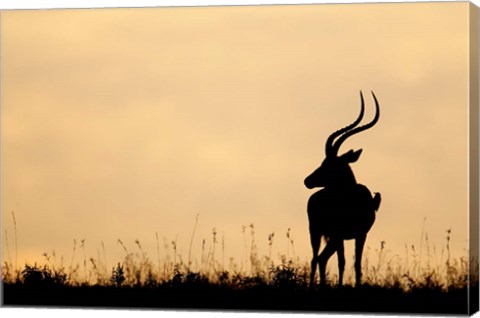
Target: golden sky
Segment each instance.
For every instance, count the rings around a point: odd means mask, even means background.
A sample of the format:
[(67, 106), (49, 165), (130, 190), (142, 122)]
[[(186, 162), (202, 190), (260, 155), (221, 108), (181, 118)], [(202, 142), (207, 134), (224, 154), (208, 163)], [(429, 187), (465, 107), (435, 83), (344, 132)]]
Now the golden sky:
[[(436, 3), (185, 8), (5, 11), (1, 13), (2, 131), (1, 178), (4, 243), (6, 231), (9, 244), (2, 256), (13, 258), (14, 231), (11, 210), (17, 220), (19, 263), (40, 259), (42, 253), (54, 251), (70, 260), (74, 240), (85, 239), (86, 254), (96, 257), (103, 241), (110, 264), (122, 256), (118, 238), (134, 251), (136, 238), (153, 258), (156, 254), (156, 232), (161, 243), (177, 240), (179, 252), (186, 259), (197, 213), (199, 217), (193, 244), (192, 258), (200, 258), (202, 239), (211, 244), (213, 227), (225, 244), (225, 257), (245, 258), (242, 226), (255, 225), (256, 239), (261, 254), (267, 254), (267, 234), (275, 232), (273, 255), (292, 253), (304, 260), (310, 257), (306, 203), (313, 191), (304, 188), (303, 179), (319, 166), (324, 157), (324, 143), (329, 134), (354, 120), (359, 112), (359, 90), (366, 92), (366, 121), (373, 117), (373, 101), (368, 91), (374, 90), (380, 102), (381, 118), (375, 127), (346, 141), (339, 152), (363, 148), (362, 157), (352, 166), (358, 181), (384, 197), (366, 244), (373, 250), (384, 240), (387, 247), (404, 258), (406, 245), (420, 245), (422, 231), (427, 234), (430, 244), (440, 250), (446, 244), (446, 230), (452, 228), (451, 249), (457, 255), (464, 255), (467, 247), (468, 105), (468, 2)], [(295, 250), (288, 248), (286, 232), (290, 227)]]

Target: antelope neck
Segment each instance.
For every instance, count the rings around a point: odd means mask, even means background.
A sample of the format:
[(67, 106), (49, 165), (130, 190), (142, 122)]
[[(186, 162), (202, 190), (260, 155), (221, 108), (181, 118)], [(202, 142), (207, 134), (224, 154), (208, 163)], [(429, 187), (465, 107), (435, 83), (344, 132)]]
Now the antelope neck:
[(344, 182), (334, 183), (328, 186), (328, 188), (335, 189), (343, 188), (348, 187), (354, 186), (358, 184), (355, 179), (356, 178), (352, 178), (354, 179), (347, 182)]

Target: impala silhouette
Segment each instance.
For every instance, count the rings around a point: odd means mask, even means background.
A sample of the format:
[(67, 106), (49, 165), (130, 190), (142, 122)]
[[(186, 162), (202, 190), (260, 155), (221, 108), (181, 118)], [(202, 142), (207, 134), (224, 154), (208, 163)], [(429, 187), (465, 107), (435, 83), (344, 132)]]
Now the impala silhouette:
[[(317, 263), (320, 271), (320, 285), (324, 286), (326, 282), (326, 265), (329, 258), (336, 252), (338, 257), (339, 285), (342, 286), (345, 263), (344, 248), (344, 240), (355, 239), (355, 277), (357, 286), (361, 284), (361, 267), (362, 255), (366, 237), (375, 220), (375, 215), (380, 205), (381, 197), (379, 193), (375, 193), (374, 198), (366, 186), (358, 183), (349, 164), (359, 160), (362, 149), (355, 151), (351, 150), (341, 155), (338, 155), (339, 148), (345, 140), (354, 135), (373, 127), (378, 121), (380, 113), (378, 101), (374, 93), (372, 92), (376, 110), (374, 119), (367, 124), (357, 127), (363, 117), (365, 108), (363, 95), (360, 90), (361, 108), (358, 118), (351, 124), (331, 134), (326, 141), (326, 157), (319, 168), (306, 178), (304, 182), (306, 187), (310, 189), (318, 187), (324, 188), (314, 193), (309, 199), (307, 210), (308, 214), (310, 238), (313, 254), (311, 264), (310, 287), (314, 286)], [(319, 253), (322, 237), (326, 242), (326, 247)]]

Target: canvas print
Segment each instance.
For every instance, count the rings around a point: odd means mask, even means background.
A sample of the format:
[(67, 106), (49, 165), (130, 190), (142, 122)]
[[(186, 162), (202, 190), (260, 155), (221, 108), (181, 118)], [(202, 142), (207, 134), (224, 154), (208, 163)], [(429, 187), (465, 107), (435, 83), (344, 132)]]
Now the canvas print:
[(274, 5), (45, 10), (5, 10), (1, 12), (1, 252), (2, 306), (39, 307), (211, 310), (328, 313), (444, 314), (469, 315), (478, 310), (478, 8), (468, 2), (434, 2), (426, 3)]

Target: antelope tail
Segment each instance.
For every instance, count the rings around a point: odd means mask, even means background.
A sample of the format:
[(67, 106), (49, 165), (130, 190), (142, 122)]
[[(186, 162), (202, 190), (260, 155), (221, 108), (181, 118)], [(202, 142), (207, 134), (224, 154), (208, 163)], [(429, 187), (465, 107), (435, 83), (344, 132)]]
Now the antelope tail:
[(374, 211), (378, 211), (381, 201), (381, 197), (380, 193), (376, 192), (374, 198), (372, 199), (373, 201), (373, 205)]

